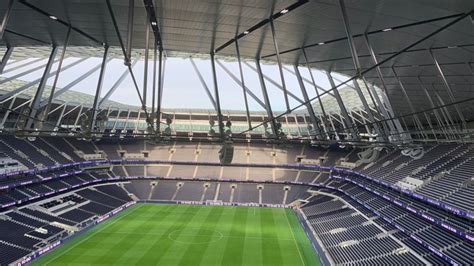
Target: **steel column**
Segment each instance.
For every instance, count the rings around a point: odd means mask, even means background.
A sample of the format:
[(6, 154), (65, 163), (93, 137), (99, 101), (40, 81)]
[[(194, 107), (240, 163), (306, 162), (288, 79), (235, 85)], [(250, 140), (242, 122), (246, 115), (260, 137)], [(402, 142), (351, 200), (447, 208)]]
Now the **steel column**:
[(3, 17), (2, 21), (0, 25), (0, 40), (3, 40), (3, 36), (6, 29), (11, 12), (14, 4), (15, 0), (9, 0), (6, 7), (6, 11)]
[[(339, 0), (340, 8), (345, 30), (347, 37), (348, 42), (351, 53), (354, 66), (356, 68), (357, 74), (359, 78), (363, 78), (361, 71), (361, 65), (358, 56), (356, 47), (354, 42), (352, 32), (349, 23), (345, 5), (344, 0)], [(385, 136), (380, 135), (383, 133), (380, 129), (379, 125), (377, 123), (361, 90), (357, 79), (354, 79), (353, 81), (356, 91), (358, 94), (361, 101), (369, 116), (369, 118), (372, 123), (377, 135), (387, 139), (387, 134), (385, 131)], [(375, 102), (369, 90), (367, 90), (372, 100), (374, 105), (376, 106)]]
[[(238, 39), (236, 39), (235, 42), (237, 56), (239, 69), (240, 77), (240, 81), (243, 93), (245, 103), (246, 113), (249, 129), (251, 128), (251, 122), (249, 109), (247, 96), (245, 83), (242, 65), (239, 46)], [(218, 63), (220, 63), (219, 60)]]
[[(437, 70), (440, 75), (451, 102), (452, 103), (456, 102), (455, 97), (453, 91), (447, 80), (441, 67), (439, 63), (431, 49), (428, 49), (429, 53), (435, 64)], [(466, 128), (466, 121), (462, 112), (457, 105), (453, 105), (460, 119), (461, 124), (462, 128)]]
[[(70, 39), (71, 27), (69, 27), (67, 32), (65, 41), (63, 46), (58, 65), (56, 72), (55, 77), (53, 84), (51, 88), (50, 94), (47, 105), (46, 105), (41, 117), (40, 116), (40, 120), (47, 120), (48, 115), (53, 98), (62, 67), (67, 47)], [(41, 106), (41, 102), (39, 106), (40, 108)]]
[[(424, 85), (420, 77), (418, 77), (418, 79), (420, 86), (424, 92), (427, 98), (431, 108), (433, 108), (433, 113), (437, 121), (437, 123), (441, 128), (444, 132), (444, 124), (441, 119), (440, 114), (439, 116), (438, 110), (435, 109), (436, 107), (432, 98), (427, 89)], [(445, 133), (447, 137), (448, 137), (446, 133)]]
[(156, 92), (156, 88), (157, 86), (156, 82), (157, 74), (156, 76), (157, 66), (157, 46), (156, 41), (155, 39), (153, 46), (153, 63), (152, 90), (152, 102), (151, 111), (152, 115), (150, 116), (154, 117), (155, 113)]
[[(380, 66), (377, 66), (375, 69), (378, 77), (382, 85), (383, 92), (384, 92), (387, 97), (386, 105), (392, 110), (392, 107), (391, 102), (389, 97), (388, 88), (387, 88), (385, 80), (381, 70)], [(365, 43), (368, 49), (373, 63), (376, 65), (378, 64), (378, 59), (368, 37), (367, 33), (365, 33), (364, 36)], [(394, 124), (397, 129), (398, 132), (402, 132), (402, 128), (400, 123), (398, 120), (394, 119)], [(392, 114), (390, 113), (389, 112), (390, 118), (392, 118)]]
[(156, 121), (156, 129), (158, 134), (160, 133), (161, 115), (161, 108), (162, 98), (163, 86), (164, 74), (163, 55), (163, 51), (160, 47), (159, 51), (159, 55), (158, 76), (158, 85), (157, 100)]
[(325, 120), (327, 116), (325, 109), (322, 102), (321, 96), (320, 96), (317, 84), (316, 84), (314, 76), (308, 63), (308, 58), (306, 52), (304, 48), (302, 48), (302, 52), (305, 60), (305, 64), (310, 75), (311, 81), (313, 85), (314, 89), (316, 93), (319, 104), (320, 105), (323, 117), (323, 124), (327, 123), (326, 122)]
[(107, 7), (111, 18), (112, 20), (115, 31), (120, 44), (121, 49), (127, 66), (129, 70), (136, 92), (142, 105), (142, 107), (145, 113), (147, 122), (152, 129), (153, 127), (150, 117), (146, 109), (146, 104), (143, 100), (138, 84), (130, 64), (130, 58), (128, 55), (123, 42), (118, 25), (117, 20), (116, 20), (110, 0), (106, 0)]
[(256, 62), (257, 71), (260, 83), (263, 96), (264, 96), (265, 108), (267, 112), (267, 115), (270, 121), (271, 128), (274, 136), (278, 139), (279, 138), (277, 130), (276, 122), (273, 115), (273, 111), (272, 111), (269, 97), (267, 91), (264, 77), (261, 68), (259, 59), (257, 59)]
[(7, 65), (9, 59), (12, 53), (13, 53), (14, 47), (12, 47), (8, 46), (7, 49), (4, 54), (0, 63), (0, 74), (2, 74), (6, 65)]
[(41, 79), (33, 99), (30, 106), (30, 111), (28, 119), (26, 125), (26, 129), (30, 129), (33, 124), (35, 118), (38, 111), (40, 102), (42, 98), (45, 87), (49, 76), (50, 76), (50, 72), (53, 65), (54, 59), (56, 56), (58, 50), (58, 46), (54, 46), (48, 60), (48, 62), (44, 70), (44, 72)]
[[(452, 127), (450, 126), (451, 130), (451, 133), (454, 137), (454, 139), (461, 138), (459, 132), (457, 131), (455, 123), (452, 118), (447, 106), (446, 105), (443, 100), (438, 93), (435, 92), (437, 98), (441, 105), (440, 111), (444, 117), (447, 124), (449, 125), (452, 125)], [(459, 136), (458, 138), (456, 135), (457, 133)]]
[(394, 73), (394, 75), (401, 89), (406, 101), (409, 106), (411, 112), (414, 113), (413, 116), (414, 121), (416, 128), (417, 126), (420, 130), (420, 132), (424, 131), (422, 130), (423, 128), (419, 119), (415, 111), (415, 109), (411, 101), (401, 80), (396, 72), (396, 71), (392, 66), (392, 70)]
[(306, 103), (306, 108), (310, 116), (311, 120), (311, 125), (312, 123), (314, 131), (318, 130), (318, 134), (317, 139), (326, 139), (326, 132), (323, 131), (320, 126), (317, 122), (316, 116), (312, 105), (310, 101), (309, 102), (309, 97), (307, 93), (306, 89), (299, 70), (297, 65), (295, 65), (294, 68), (297, 79), (303, 96), (304, 101), (308, 103)]
[(132, 49), (133, 32), (134, 16), (134, 11), (135, 7), (134, 4), (134, 0), (129, 0), (128, 20), (128, 24), (127, 29), (128, 27), (127, 36), (127, 57), (125, 57), (125, 65), (130, 64)]
[(279, 52), (278, 43), (276, 39), (276, 33), (274, 25), (273, 19), (274, 18), (270, 17), (270, 24), (272, 36), (272, 38), (276, 54), (279, 71), (284, 95), (285, 102), (288, 112), (290, 108), (287, 91), (282, 65), (280, 56)]
[(89, 127), (91, 131), (95, 131), (94, 129), (96, 121), (97, 113), (99, 104), (99, 100), (102, 90), (102, 86), (106, 69), (108, 52), (110, 47), (106, 45), (104, 48), (104, 53), (101, 65), (96, 91), (95, 93), (94, 102), (91, 109), (92, 113), (90, 120), (90, 124)]
[[(338, 104), (343, 117), (344, 117), (345, 125), (346, 134), (348, 129), (348, 132), (351, 136), (352, 139), (359, 139), (357, 127), (351, 123), (348, 112), (340, 95), (338, 90), (336, 89), (332, 92), (334, 92), (335, 97)], [(330, 83), (331, 87), (334, 88), (336, 87), (334, 80), (329, 70), (326, 74)]]
[(143, 90), (142, 94), (143, 96), (143, 100), (146, 107), (147, 101), (147, 95), (148, 75), (148, 69), (149, 49), (150, 30), (150, 26), (149, 21), (148, 16), (145, 25), (145, 45), (144, 64), (144, 73)]
[(218, 120), (219, 124), (219, 129), (220, 137), (224, 139), (224, 128), (222, 113), (221, 109), (220, 102), (219, 94), (217, 77), (215, 63), (215, 57), (214, 53), (211, 53), (211, 64), (213, 77), (214, 87), (215, 101), (217, 109)]

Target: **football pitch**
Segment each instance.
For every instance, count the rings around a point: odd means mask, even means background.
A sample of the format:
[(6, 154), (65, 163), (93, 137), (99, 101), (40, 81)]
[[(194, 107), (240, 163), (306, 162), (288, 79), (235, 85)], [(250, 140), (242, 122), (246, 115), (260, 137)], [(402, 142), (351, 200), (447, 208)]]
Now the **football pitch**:
[(293, 211), (289, 209), (219, 206), (161, 204), (136, 204), (118, 215), (96, 226), (84, 233), (68, 241), (53, 251), (34, 261), (31, 265), (193, 265), (312, 265), (320, 265), (319, 260)]

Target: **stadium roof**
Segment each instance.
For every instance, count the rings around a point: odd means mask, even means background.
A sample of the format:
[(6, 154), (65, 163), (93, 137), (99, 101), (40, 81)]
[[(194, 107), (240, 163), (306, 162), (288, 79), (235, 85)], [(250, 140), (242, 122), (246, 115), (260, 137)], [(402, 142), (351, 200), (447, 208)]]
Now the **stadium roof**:
[[(282, 61), (291, 64), (297, 62), (303, 65), (304, 59), (300, 48), (304, 47), (312, 66), (321, 69), (328, 69), (349, 75), (356, 74), (354, 68), (338, 1), (326, 0), (299, 1), (293, 0), (270, 1), (266, 0), (228, 0), (224, 1), (198, 0), (166, 0), (153, 2), (164, 49), (169, 53), (178, 52), (210, 54), (216, 48), (217, 55), (236, 56), (235, 45), (220, 48), (239, 34), (254, 27), (253, 31), (239, 39), (240, 51), (243, 57), (252, 58), (259, 56), (268, 60), (276, 60), (268, 18), (273, 15), (277, 39)], [(120, 46), (106, 2), (102, 0), (72, 1), (55, 0), (19, 0), (14, 5), (3, 42), (13, 46), (24, 46), (56, 44), (62, 45), (69, 24), (75, 29), (69, 42), (69, 46), (99, 46), (103, 43), (116, 47)], [(345, 1), (350, 28), (353, 35), (362, 35), (367, 32), (373, 49), (381, 60), (469, 12), (474, 8), (474, 2), (469, 0), (442, 1), (420, 0), (386, 1), (365, 0), (361, 1)], [(412, 48), (413, 52), (404, 53), (383, 65), (382, 70), (395, 107), (405, 104), (390, 66), (394, 65), (398, 75), (406, 80), (407, 93), (414, 98), (415, 106), (428, 107), (418, 84), (417, 75), (421, 77), (426, 86), (434, 86), (442, 98), (446, 96), (443, 85), (427, 49), (433, 48), (439, 62), (443, 67), (449, 82), (454, 85), (456, 99), (472, 98), (474, 40), (472, 18), (467, 17)], [(147, 13), (142, 0), (134, 2), (133, 49), (145, 48), (145, 28)], [(113, 0), (112, 6), (122, 38), (127, 39), (129, 0)], [(361, 68), (365, 69), (373, 65), (362, 36), (356, 36), (354, 40), (360, 59)], [(375, 71), (366, 74), (369, 81), (377, 82)], [(9, 1), (1, 1), (0, 12), (4, 12)], [(280, 14), (284, 9), (291, 9), (287, 14)], [(57, 20), (51, 19), (53, 15)]]
[[(262, 60), (289, 65), (309, 66), (315, 69), (339, 73), (352, 78), (345, 83), (337, 82), (329, 87), (349, 85), (352, 79), (364, 80), (363, 84), (374, 85), (386, 92), (387, 97), (376, 105), (372, 95), (364, 95), (360, 91), (352, 96), (346, 93), (344, 101), (350, 103), (366, 99), (374, 108), (377, 117), (371, 117), (370, 107), (365, 103), (366, 112), (370, 121), (391, 117), (383, 111), (386, 100), (390, 101), (396, 115), (411, 115), (415, 124), (419, 124), (414, 114), (419, 112), (421, 116), (431, 116), (426, 109), (449, 106), (446, 120), (456, 123), (465, 124), (473, 119), (474, 81), (474, 37), (472, 33), (474, 14), (474, 2), (469, 0), (434, 1), (430, 0), (345, 0), (223, 0), (87, 0), (83, 1), (63, 0), (9, 0), (0, 2), (0, 12), (11, 10), (6, 29), (0, 44), (9, 47), (25, 47), (26, 58), (31, 47), (63, 46), (69, 28), (73, 32), (67, 42), (69, 56), (86, 57), (103, 57), (103, 47), (110, 47), (109, 58), (124, 58), (124, 54), (131, 53), (131, 59), (142, 58), (146, 44), (147, 27), (152, 29), (151, 38), (167, 56), (189, 56), (219, 58), (235, 58), (239, 54), (245, 59)], [(299, 101), (301, 109), (290, 107), (280, 65), (280, 73), (286, 104), (287, 112), (304, 109), (306, 101)], [(31, 53), (47, 54), (48, 50), (34, 49)], [(340, 105), (335, 96), (330, 106)], [(422, 124), (430, 124), (428, 117)], [(266, 112), (272, 113), (268, 104)], [(431, 99), (427, 100), (428, 89)]]

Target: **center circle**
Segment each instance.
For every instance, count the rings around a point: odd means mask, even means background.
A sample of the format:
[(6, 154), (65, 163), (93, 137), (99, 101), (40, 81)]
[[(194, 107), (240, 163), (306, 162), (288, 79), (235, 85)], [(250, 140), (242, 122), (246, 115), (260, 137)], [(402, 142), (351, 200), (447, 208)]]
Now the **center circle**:
[(223, 234), (218, 231), (210, 229), (190, 228), (186, 228), (184, 229), (176, 230), (169, 233), (168, 236), (169, 239), (175, 242), (183, 244), (205, 244), (215, 242), (220, 240), (223, 238)]

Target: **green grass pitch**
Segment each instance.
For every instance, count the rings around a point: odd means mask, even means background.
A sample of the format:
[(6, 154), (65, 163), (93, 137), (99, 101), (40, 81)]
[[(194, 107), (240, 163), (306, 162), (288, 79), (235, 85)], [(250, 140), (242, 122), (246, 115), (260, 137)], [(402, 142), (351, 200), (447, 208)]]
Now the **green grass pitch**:
[(50, 253), (33, 262), (32, 265), (194, 265), (293, 265), (320, 265), (319, 260), (292, 209), (270, 208), (190, 205), (160, 204), (136, 204), (115, 217), (106, 221), (65, 243)]

